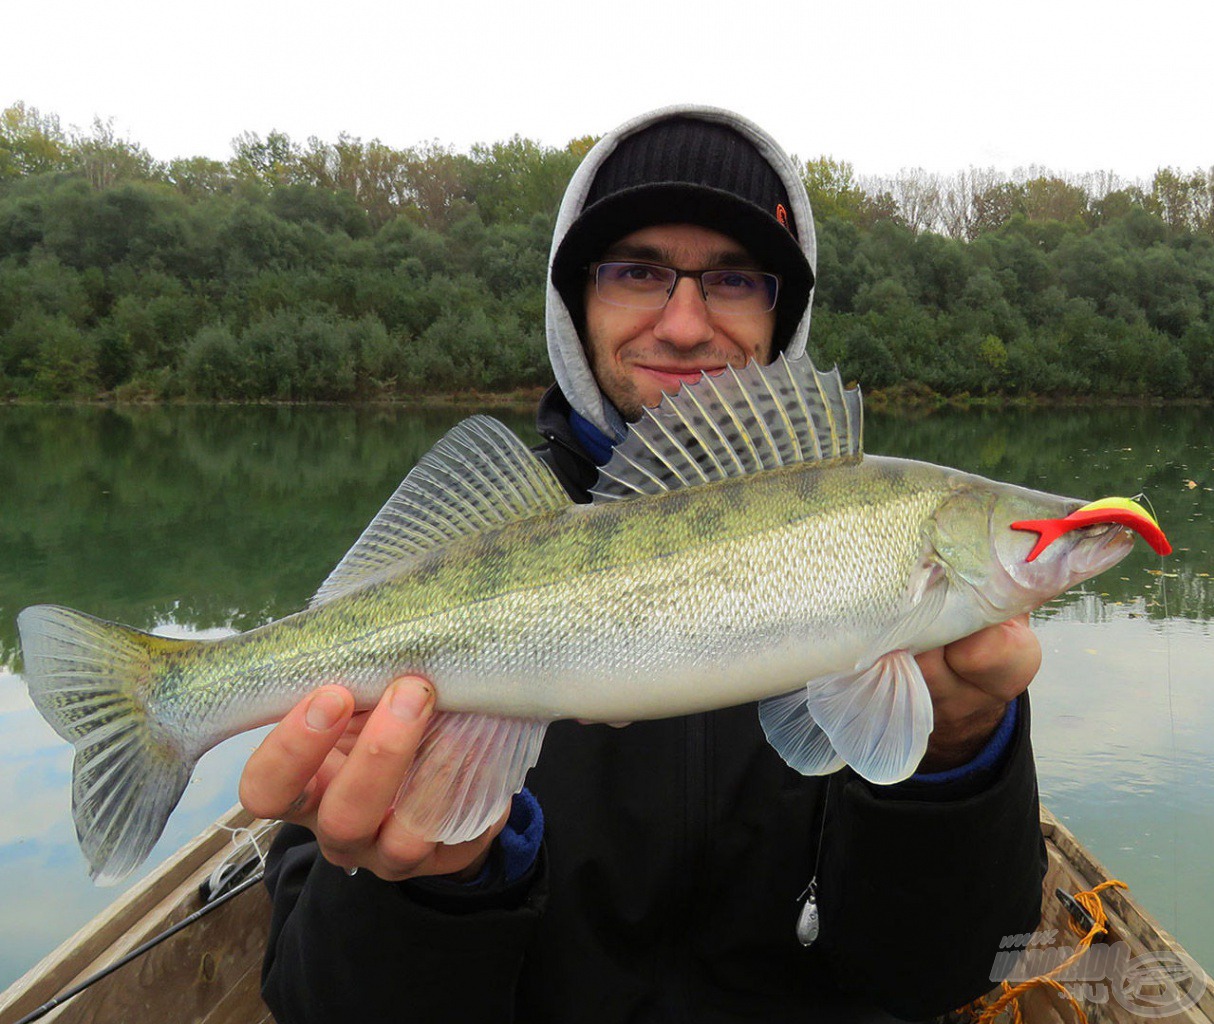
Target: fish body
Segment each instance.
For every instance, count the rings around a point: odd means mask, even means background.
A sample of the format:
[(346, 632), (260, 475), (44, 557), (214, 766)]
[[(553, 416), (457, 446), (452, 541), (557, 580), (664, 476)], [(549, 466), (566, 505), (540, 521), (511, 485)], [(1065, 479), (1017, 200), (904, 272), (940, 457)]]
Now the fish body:
[(464, 422), (420, 462), (304, 611), (231, 638), (198, 642), (158, 637), (54, 606), (27, 608), (19, 618), (31, 697), (55, 728), (78, 747), (72, 795), (78, 834), (96, 878), (115, 881), (146, 857), (201, 754), (231, 735), (280, 718), (318, 684), (341, 683), (369, 708), (401, 673), (420, 673), (435, 683), (438, 710), (397, 805), (418, 833), (451, 843), (479, 834), (501, 811), (534, 762), (547, 722), (560, 718), (619, 722), (684, 714), (757, 700), (767, 736), (793, 768), (809, 773), (831, 772), (846, 762), (874, 781), (891, 782), (913, 773), (931, 732), (931, 702), (912, 656), (1034, 607), (1124, 557), (1133, 542), (1121, 525), (1095, 522), (1062, 533), (1029, 562), (1040, 542), (1020, 526), (1072, 516), (1084, 503), (916, 461), (861, 456), (859, 395), (808, 363), (780, 361), (688, 387), (650, 413), (605, 466), (592, 505), (572, 505), (546, 467), (503, 427), (481, 416)]
[[(823, 470), (801, 464), (756, 481), (737, 479), (627, 502), (581, 505), (511, 523), (431, 552), (397, 575), (278, 621), (220, 641), (158, 643), (156, 702), (165, 717), (192, 728), (196, 755), (231, 735), (277, 719), (322, 681), (348, 686), (364, 708), (376, 703), (388, 681), (408, 671), (437, 681), (439, 709), (521, 717), (622, 721), (679, 715), (767, 697), (856, 661), (869, 638), (896, 624), (922, 542), (921, 525), (965, 477), (927, 464), (870, 457), (860, 464)], [(967, 620), (948, 631), (981, 625)]]

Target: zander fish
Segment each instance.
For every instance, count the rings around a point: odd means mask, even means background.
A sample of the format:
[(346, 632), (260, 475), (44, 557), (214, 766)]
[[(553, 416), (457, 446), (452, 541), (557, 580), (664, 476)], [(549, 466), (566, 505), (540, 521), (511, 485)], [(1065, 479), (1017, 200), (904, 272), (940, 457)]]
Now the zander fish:
[(498, 818), (536, 760), (547, 723), (560, 718), (618, 722), (685, 714), (757, 700), (765, 735), (798, 772), (823, 775), (847, 764), (872, 782), (891, 783), (913, 774), (932, 730), (932, 702), (913, 656), (1034, 607), (1124, 558), (1133, 542), (1125, 527), (1163, 538), (1146, 511), (1122, 498), (1098, 507), (917, 461), (862, 456), (861, 396), (808, 361), (780, 360), (702, 379), (645, 413), (603, 468), (590, 505), (573, 504), (548, 468), (503, 425), (479, 415), (457, 425), (419, 462), (303, 611), (231, 638), (204, 641), (163, 638), (56, 606), (27, 607), (19, 616), (27, 685), (38, 710), (76, 749), (72, 789), (77, 834), (96, 880), (112, 883), (134, 869), (150, 852), (202, 753), (234, 734), (278, 719), (323, 682), (347, 685), (366, 709), (400, 673), (421, 673), (435, 684), (438, 704), (396, 810), (416, 834), (447, 843), (472, 838)]

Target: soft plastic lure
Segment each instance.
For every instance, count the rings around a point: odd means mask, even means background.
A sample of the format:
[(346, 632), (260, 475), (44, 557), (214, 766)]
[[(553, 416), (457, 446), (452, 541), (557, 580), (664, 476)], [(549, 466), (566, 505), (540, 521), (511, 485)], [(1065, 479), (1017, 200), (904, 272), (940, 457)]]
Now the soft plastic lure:
[(1010, 524), (1011, 528), (1036, 532), (1040, 537), (1026, 560), (1032, 562), (1052, 543), (1062, 535), (1076, 529), (1098, 524), (1110, 523), (1122, 525), (1136, 532), (1161, 556), (1172, 553), (1172, 547), (1154, 517), (1133, 499), (1111, 497), (1092, 502), (1063, 518), (1055, 519), (1020, 521)]

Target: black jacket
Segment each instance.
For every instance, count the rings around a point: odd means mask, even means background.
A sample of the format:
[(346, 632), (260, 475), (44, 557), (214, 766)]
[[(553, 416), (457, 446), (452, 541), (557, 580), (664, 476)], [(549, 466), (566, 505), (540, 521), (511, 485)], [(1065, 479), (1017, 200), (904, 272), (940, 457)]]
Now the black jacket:
[[(992, 987), (989, 974), (1002, 936), (1033, 930), (1039, 919), (1044, 859), (1026, 699), (1022, 698), (1015, 733), (1000, 767), (947, 783), (914, 782), (877, 788), (845, 769), (828, 779), (801, 777), (784, 765), (762, 736), (754, 704), (678, 719), (636, 723), (624, 729), (554, 722), (527, 783), (545, 811), (545, 843), (536, 865), (521, 881), (468, 888), (437, 879), (387, 884), (364, 872), (352, 878), (323, 860), (307, 830), (286, 826), (271, 853), (267, 881), (275, 906), (262, 992), (281, 1024), (309, 1022), (521, 1022), (525, 1024), (884, 1020), (876, 1006), (910, 1020), (944, 1013)], [(577, 499), (596, 475), (570, 431), (563, 398), (551, 391), (541, 406), (539, 426), (548, 443), (541, 454)], [(822, 922), (820, 939), (807, 950), (795, 938), (798, 898), (816, 869)]]

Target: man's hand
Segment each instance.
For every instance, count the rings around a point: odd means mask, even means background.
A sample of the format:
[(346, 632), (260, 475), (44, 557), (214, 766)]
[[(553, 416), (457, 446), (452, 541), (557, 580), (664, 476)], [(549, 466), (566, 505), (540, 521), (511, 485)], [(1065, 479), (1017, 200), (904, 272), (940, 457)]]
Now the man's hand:
[(932, 698), (935, 722), (926, 753), (917, 770), (924, 772), (938, 772), (965, 764), (978, 754), (1003, 718), (1008, 704), (1027, 688), (1041, 665), (1040, 643), (1029, 627), (1029, 616), (1025, 614), (998, 625), (992, 626), (938, 649), (922, 653), (916, 657)]
[(336, 684), (322, 687), (303, 700), (272, 730), (250, 757), (240, 780), (240, 800), (246, 809), (258, 817), (280, 819), (307, 826), (316, 836), (325, 859), (345, 869), (366, 868), (388, 882), (426, 875), (453, 875), (459, 880), (474, 879), (487, 859), (492, 841), (504, 826), (508, 813), (477, 839), (451, 846), (425, 841), (405, 830), (394, 813), (394, 801), (407, 773), (434, 708), (434, 689), (425, 679), (409, 676), (393, 681), (374, 710), (355, 714), (353, 696)]

